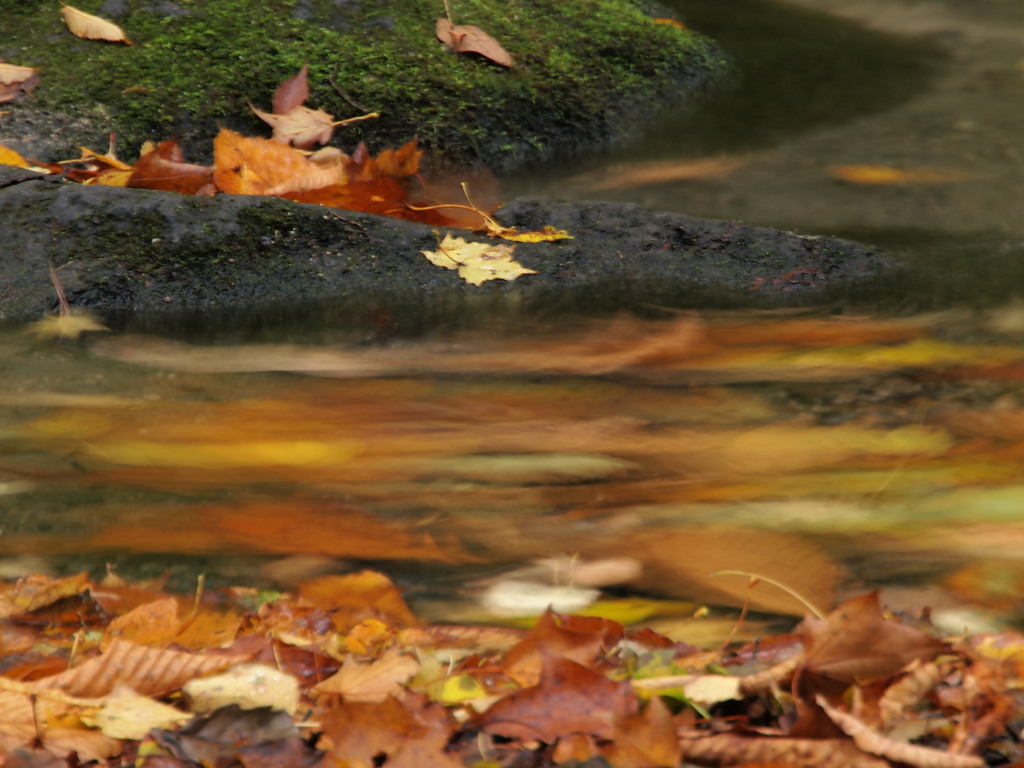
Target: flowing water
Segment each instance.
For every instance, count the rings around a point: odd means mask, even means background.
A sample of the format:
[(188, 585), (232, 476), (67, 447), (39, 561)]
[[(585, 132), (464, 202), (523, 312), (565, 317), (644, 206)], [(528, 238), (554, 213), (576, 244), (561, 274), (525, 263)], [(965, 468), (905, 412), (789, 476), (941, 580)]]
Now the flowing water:
[[(1024, 317), (1013, 302), (1024, 277), (1024, 220), (1020, 208), (1024, 163), (1024, 23), (1012, 4), (892, 3), (838, 3), (854, 21), (805, 10), (812, 2), (679, 2), (685, 22), (718, 38), (735, 58), (741, 79), (696, 115), (670, 115), (629, 146), (505, 180), (505, 193), (637, 201), (645, 206), (819, 233), (849, 235), (898, 250), (921, 275), (915, 291), (824, 316), (667, 311), (653, 319), (562, 320), (539, 327), (505, 326), (453, 338), (377, 339), (336, 322), (178, 341), (153, 337), (118, 337), (82, 345), (41, 343), (11, 331), (0, 336), (0, 549), (9, 572), (115, 565), (131, 575), (170, 571), (181, 587), (204, 571), (213, 583), (287, 584), (312, 573), (372, 565), (399, 579), (423, 616), (448, 619), (586, 606), (602, 591), (616, 617), (654, 622), (691, 640), (697, 630), (688, 617), (698, 605), (735, 606), (747, 599), (766, 612), (800, 613), (800, 597), (823, 607), (845, 590), (886, 584), (891, 605), (943, 607), (951, 623), (1015, 618), (1015, 596), (1024, 582), (1019, 445), (1024, 444)], [(839, 167), (882, 166), (902, 173), (871, 184)], [(766, 577), (754, 590), (732, 570)]]

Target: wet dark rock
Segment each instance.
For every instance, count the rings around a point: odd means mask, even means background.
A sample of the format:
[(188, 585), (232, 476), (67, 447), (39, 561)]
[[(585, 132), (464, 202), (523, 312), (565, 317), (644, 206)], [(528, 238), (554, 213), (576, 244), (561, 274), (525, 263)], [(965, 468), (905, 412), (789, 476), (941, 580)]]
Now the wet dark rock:
[[(120, 326), (179, 318), (237, 320), (321, 312), (338, 313), (355, 323), (372, 322), (384, 311), (399, 329), (470, 322), (472, 317), (596, 313), (620, 309), (762, 306), (821, 304), (856, 296), (883, 283), (898, 286), (904, 271), (879, 251), (852, 242), (652, 211), (631, 204), (554, 202), (518, 198), (502, 208), (498, 217), (504, 224), (530, 230), (550, 225), (570, 231), (574, 240), (518, 244), (516, 259), (539, 273), (510, 282), (495, 281), (476, 287), (429, 263), (420, 251), (435, 248), (440, 234), (423, 224), (271, 198), (223, 195), (212, 198), (30, 179), (0, 187), (0, 212), (4, 241), (0, 259), (0, 319), (34, 319), (58, 306), (48, 271), (53, 264), (73, 305), (90, 309)], [(486, 236), (455, 232), (475, 240)]]

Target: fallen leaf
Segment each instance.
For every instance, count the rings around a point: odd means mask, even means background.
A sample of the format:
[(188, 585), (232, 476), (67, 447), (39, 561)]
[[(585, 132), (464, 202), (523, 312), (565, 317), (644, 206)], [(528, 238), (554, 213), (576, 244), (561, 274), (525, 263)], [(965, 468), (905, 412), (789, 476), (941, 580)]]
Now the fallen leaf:
[(865, 752), (885, 758), (893, 763), (921, 768), (983, 768), (988, 764), (981, 756), (958, 754), (911, 744), (884, 736), (874, 731), (864, 723), (854, 716), (830, 705), (824, 696), (818, 695), (815, 702), (842, 731), (852, 738), (855, 744)]
[(0, 84), (22, 84), (36, 76), (37, 69), (30, 67), (21, 66), (0, 62)]
[(99, 17), (84, 12), (66, 4), (62, 3), (61, 15), (66, 25), (73, 34), (82, 38), (115, 42), (122, 42), (128, 45), (132, 45), (121, 28), (115, 24)]
[(421, 251), (431, 263), (452, 270), (457, 270), (460, 277), (473, 285), (480, 285), (487, 281), (497, 279), (511, 281), (525, 274), (538, 274), (535, 270), (528, 269), (512, 259), (514, 246), (496, 245), (489, 243), (469, 242), (460, 237), (455, 238), (449, 232), (439, 244), (437, 251)]
[(0, 145), (0, 165), (15, 166), (15, 167), (30, 168), (31, 164), (16, 151), (2, 145)]
[(390, 696), (380, 703), (355, 702), (324, 706), (315, 713), (329, 741), (330, 755), (336, 763), (351, 766), (370, 766), (385, 764), (390, 768), (462, 768), (464, 762), (446, 749), (454, 728), (454, 720), (445, 708), (422, 697), (405, 696), (402, 701)]
[(98, 729), (106, 736), (119, 739), (142, 739), (154, 728), (171, 728), (189, 721), (193, 716), (148, 697), (139, 695), (126, 686), (118, 686), (110, 695), (104, 698), (101, 706), (97, 711), (83, 714), (81, 719), (85, 724)]
[[(33, 68), (14, 65), (0, 62), (0, 103), (12, 102), (21, 92), (30, 92), (38, 85), (40, 77), (37, 71)], [(12, 164), (4, 162), (2, 154), (3, 147), (0, 147), (0, 164)]]
[(53, 339), (77, 339), (84, 333), (105, 331), (110, 330), (87, 312), (80, 310), (76, 310), (69, 314), (60, 314), (49, 316), (26, 325), (26, 331), (42, 340)]
[(209, 166), (201, 166), (185, 162), (183, 152), (175, 139), (163, 142), (141, 155), (130, 171), (126, 186), (176, 192), (181, 194), (198, 195), (212, 195), (216, 190), (214, 184), (213, 168)]
[(588, 733), (600, 738), (613, 738), (617, 719), (637, 713), (637, 699), (628, 681), (614, 682), (604, 675), (568, 659), (543, 654), (539, 685), (519, 690), (498, 701), (478, 718), (478, 725), (487, 732), (508, 738), (541, 741), (552, 745), (564, 734), (574, 732)]
[(275, 141), (302, 149), (307, 149), (316, 144), (324, 145), (330, 142), (335, 128), (333, 116), (320, 109), (315, 110), (301, 105), (293, 108), (286, 114), (275, 114), (263, 112), (250, 104), (251, 110), (262, 120), (273, 128), (272, 138)]
[(828, 174), (840, 180), (865, 185), (933, 184), (942, 184), (968, 180), (975, 178), (975, 174), (953, 169), (911, 168), (902, 169), (886, 165), (857, 165), (836, 165), (828, 168)]
[(917, 629), (886, 618), (881, 611), (877, 590), (843, 602), (824, 619), (807, 617), (801, 626), (805, 652), (805, 669), (847, 683), (859, 683), (890, 676), (915, 660), (930, 661), (947, 648), (946, 644), (925, 634)]
[(234, 705), (245, 710), (267, 707), (294, 715), (299, 705), (299, 682), (294, 676), (269, 665), (257, 663), (236, 665), (222, 674), (191, 679), (182, 686), (182, 693), (189, 699), (190, 709), (194, 712), (209, 712)]
[(272, 102), (274, 113), (278, 115), (285, 115), (298, 106), (302, 105), (309, 98), (308, 77), (308, 64), (304, 63), (300, 70), (297, 74), (281, 83), (275, 90)]
[(144, 647), (116, 639), (101, 656), (91, 658), (77, 666), (53, 676), (36, 681), (32, 684), (43, 690), (57, 689), (73, 696), (94, 698), (108, 695), (119, 684), (126, 684), (142, 695), (159, 696), (178, 690), (192, 678), (219, 671), (249, 660), (245, 655), (204, 655)]
[(512, 57), (496, 40), (481, 29), (472, 25), (456, 25), (446, 18), (438, 18), (435, 29), (438, 39), (454, 51), (458, 53), (477, 53), (502, 66), (513, 67), (514, 63)]
[(268, 195), (281, 195), (319, 188), (344, 181), (344, 172), (341, 163), (325, 165), (315, 162), (298, 150), (275, 141), (243, 136), (223, 127), (214, 141), (214, 181), (221, 191), (233, 194)]
[(733, 157), (720, 157), (670, 162), (656, 162), (612, 165), (596, 173), (588, 173), (570, 178), (569, 183), (584, 186), (591, 191), (606, 191), (682, 181), (718, 178), (728, 174), (745, 164), (745, 159)]
[(421, 664), (413, 657), (392, 647), (374, 661), (366, 664), (357, 663), (352, 656), (347, 657), (341, 669), (331, 677), (316, 685), (314, 691), (318, 693), (340, 694), (348, 702), (382, 702), (390, 696), (398, 695), (401, 691), (404, 683), (417, 672)]

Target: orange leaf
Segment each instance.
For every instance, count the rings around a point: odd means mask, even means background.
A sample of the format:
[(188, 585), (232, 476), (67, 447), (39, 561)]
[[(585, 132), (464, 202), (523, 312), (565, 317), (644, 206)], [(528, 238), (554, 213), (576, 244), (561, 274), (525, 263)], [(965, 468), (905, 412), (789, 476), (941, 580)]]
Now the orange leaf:
[(86, 13), (76, 8), (62, 3), (61, 15), (66, 25), (73, 34), (81, 38), (118, 42), (122, 42), (128, 45), (132, 45), (121, 28), (115, 24), (99, 17)]
[(950, 169), (917, 168), (901, 169), (886, 165), (859, 165), (853, 164), (832, 166), (827, 170), (830, 175), (840, 180), (863, 185), (933, 184), (948, 183), (972, 179), (974, 175), (967, 172)]
[(25, 168), (30, 168), (31, 164), (15, 151), (4, 146), (0, 145), (0, 165), (13, 166)]
[(215, 190), (213, 180), (213, 168), (184, 162), (183, 154), (175, 139), (161, 143), (153, 150), (142, 155), (133, 167), (127, 183), (128, 187), (162, 190), (194, 195), (212, 195)]
[(438, 18), (436, 24), (436, 34), (438, 39), (457, 53), (477, 53), (500, 65), (507, 67), (513, 67), (514, 63), (510, 54), (493, 38), (478, 27), (470, 25), (456, 25), (445, 18)]
[(33, 684), (42, 689), (58, 689), (73, 696), (94, 698), (107, 695), (119, 684), (126, 684), (141, 695), (160, 696), (180, 689), (184, 683), (196, 677), (223, 670), (249, 660), (247, 655), (203, 655), (145, 647), (122, 640), (115, 640), (104, 653), (62, 673), (38, 681)]
[(223, 127), (214, 141), (214, 181), (221, 191), (232, 194), (281, 195), (328, 186), (343, 180), (341, 163), (324, 165), (311, 160), (300, 151), (270, 140), (245, 137)]
[(346, 631), (365, 619), (377, 619), (393, 626), (415, 626), (418, 622), (408, 608), (394, 584), (384, 575), (374, 571), (363, 571), (355, 574), (325, 576), (302, 583), (298, 590), (299, 598), (308, 605), (332, 612), (335, 624), (339, 631)]
[(141, 645), (156, 647), (164, 647), (171, 643), (178, 633), (181, 623), (178, 617), (178, 603), (174, 598), (168, 597), (135, 608), (127, 613), (111, 620), (100, 646), (105, 649), (118, 640), (125, 640)]

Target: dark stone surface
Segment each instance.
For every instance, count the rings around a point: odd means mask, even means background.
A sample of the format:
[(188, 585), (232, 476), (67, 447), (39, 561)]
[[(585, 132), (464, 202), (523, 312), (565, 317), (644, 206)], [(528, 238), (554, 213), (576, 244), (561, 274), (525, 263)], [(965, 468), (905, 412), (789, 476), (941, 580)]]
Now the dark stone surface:
[[(570, 231), (574, 240), (518, 244), (515, 258), (539, 274), (474, 286), (427, 261), (420, 251), (435, 248), (439, 235), (428, 225), (270, 198), (226, 195), (208, 198), (108, 187), (90, 187), (37, 179), (10, 183), (0, 189), (0, 214), (4, 235), (0, 260), (0, 320), (35, 319), (57, 307), (48, 267), (54, 264), (72, 305), (93, 310), (117, 327), (184, 319), (220, 323), (324, 311), (346, 313), (354, 323), (371, 322), (384, 310), (400, 329), (467, 322), (474, 316), (585, 314), (656, 306), (680, 308), (828, 304), (906, 280), (902, 267), (875, 249), (846, 241), (647, 210), (634, 205), (513, 200), (498, 212), (502, 223), (528, 230), (550, 225)], [(486, 240), (484, 235), (455, 231), (471, 239)]]

